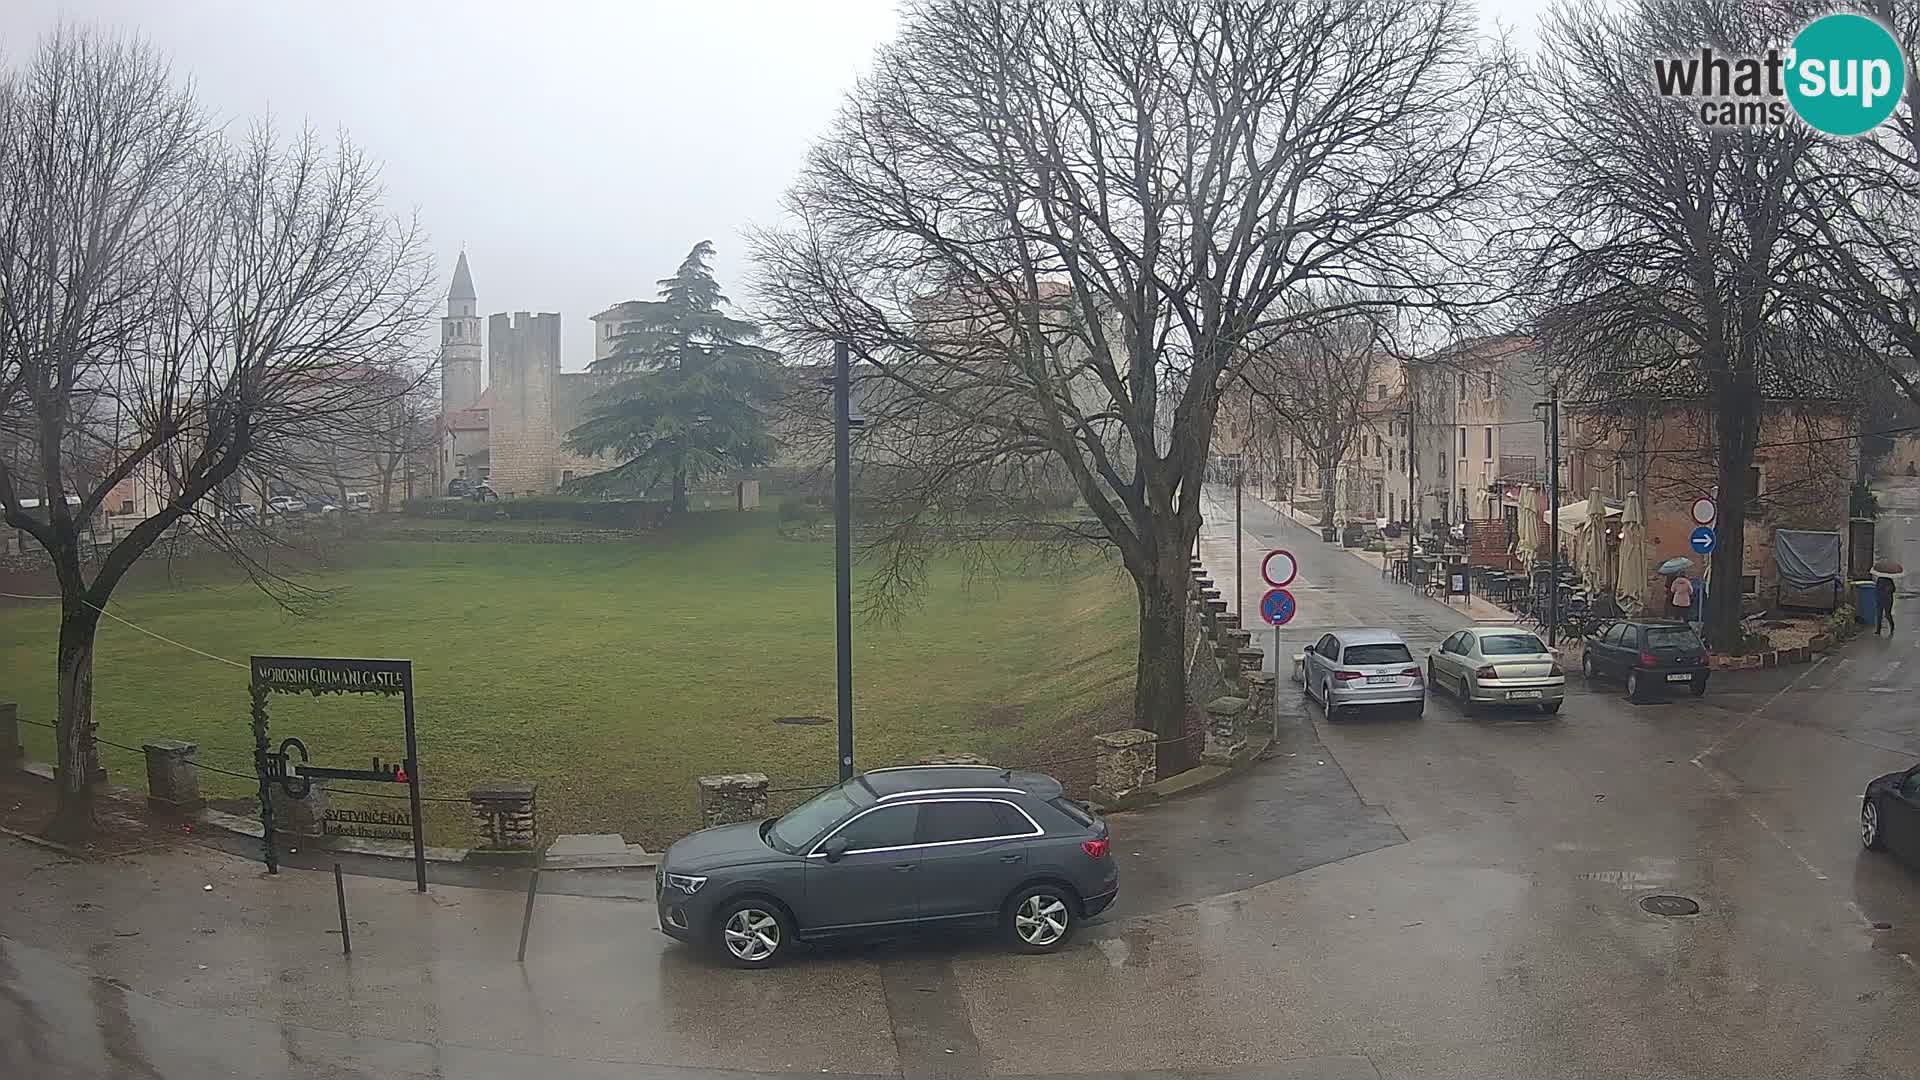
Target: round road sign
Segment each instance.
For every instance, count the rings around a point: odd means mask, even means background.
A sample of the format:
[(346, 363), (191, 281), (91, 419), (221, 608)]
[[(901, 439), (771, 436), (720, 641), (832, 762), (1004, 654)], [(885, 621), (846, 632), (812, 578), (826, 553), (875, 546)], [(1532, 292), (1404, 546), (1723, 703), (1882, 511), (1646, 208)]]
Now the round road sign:
[(1711, 553), (1714, 549), (1716, 538), (1715, 530), (1708, 526), (1703, 525), (1693, 530), (1690, 536), (1690, 546), (1695, 552), (1703, 555)]
[(1297, 575), (1297, 562), (1291, 552), (1284, 549), (1273, 549), (1266, 554), (1262, 562), (1262, 574), (1267, 583), (1276, 589), (1285, 587), (1291, 584)]
[(1275, 588), (1264, 594), (1260, 603), (1260, 610), (1263, 620), (1270, 625), (1277, 626), (1287, 625), (1293, 618), (1297, 611), (1295, 599), (1289, 591), (1283, 588)]
[(1704, 496), (1695, 499), (1691, 506), (1691, 515), (1696, 524), (1704, 526), (1711, 525), (1715, 522), (1717, 515), (1717, 509), (1713, 500)]

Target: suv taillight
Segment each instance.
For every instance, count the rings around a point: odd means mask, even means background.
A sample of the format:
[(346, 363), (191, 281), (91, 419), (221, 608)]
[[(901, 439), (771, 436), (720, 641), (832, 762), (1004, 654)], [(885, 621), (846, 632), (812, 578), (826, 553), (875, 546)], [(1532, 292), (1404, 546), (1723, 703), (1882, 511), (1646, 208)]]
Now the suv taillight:
[(1639, 656), (1639, 662), (1642, 667), (1652, 667), (1658, 665), (1658, 658), (1649, 652), (1642, 652)]
[(1083, 850), (1090, 858), (1099, 859), (1106, 857), (1109, 851), (1110, 843), (1109, 839), (1102, 838), (1083, 841), (1081, 846)]
[(1411, 677), (1417, 683), (1423, 680), (1423, 672), (1421, 668), (1417, 667), (1410, 667), (1402, 670), (1399, 674), (1404, 677)]
[(1364, 673), (1351, 671), (1336, 671), (1333, 675), (1334, 680), (1338, 682), (1346, 682), (1362, 678)]

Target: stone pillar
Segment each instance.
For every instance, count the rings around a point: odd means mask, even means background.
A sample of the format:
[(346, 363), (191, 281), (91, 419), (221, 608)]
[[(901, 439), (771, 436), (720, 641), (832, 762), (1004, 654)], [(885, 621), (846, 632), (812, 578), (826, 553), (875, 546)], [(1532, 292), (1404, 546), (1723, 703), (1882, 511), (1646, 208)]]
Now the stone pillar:
[(1222, 765), (1231, 764), (1237, 755), (1244, 751), (1246, 743), (1246, 699), (1234, 697), (1220, 697), (1208, 704), (1202, 761), (1207, 764)]
[(15, 768), (24, 763), (25, 753), (24, 748), (19, 738), (17, 708), (17, 704), (12, 702), (0, 702), (0, 768)]
[(1098, 801), (1109, 804), (1118, 803), (1138, 794), (1157, 781), (1155, 734), (1143, 729), (1126, 729), (1119, 731), (1097, 734), (1093, 738), (1097, 753), (1093, 794)]
[(1218, 617), (1217, 622), (1220, 628), (1230, 630), (1240, 630), (1240, 615), (1235, 612), (1228, 611), (1223, 613)]
[(983, 766), (992, 764), (981, 756), (969, 753), (950, 753), (929, 755), (918, 760), (917, 764), (929, 766)]
[(149, 806), (154, 809), (183, 814), (197, 810), (205, 805), (198, 786), (198, 769), (193, 761), (198, 747), (194, 743), (168, 739), (162, 739), (143, 743), (145, 758)]
[(1219, 618), (1227, 606), (1227, 601), (1221, 598), (1217, 590), (1208, 589), (1204, 596), (1204, 621), (1210, 635), (1217, 633)]
[(1274, 676), (1270, 673), (1255, 670), (1245, 675), (1244, 680), (1248, 703), (1247, 729), (1251, 732), (1271, 732), (1275, 730), (1274, 701)]
[(1265, 655), (1260, 649), (1249, 647), (1242, 647), (1238, 651), (1241, 690), (1246, 690), (1247, 680), (1260, 673), (1265, 660)]
[(535, 849), (537, 834), (536, 785), (532, 783), (514, 783), (494, 782), (469, 789), (470, 806), (478, 840), (475, 852), (485, 855), (532, 853)]
[(770, 782), (766, 775), (757, 773), (705, 776), (698, 778), (701, 820), (704, 826), (708, 826), (757, 820), (767, 816), (767, 790)]
[(312, 781), (308, 796), (303, 799), (293, 799), (287, 796), (281, 784), (275, 783), (269, 788), (276, 831), (288, 835), (307, 837), (318, 837), (324, 834), (324, 822), (328, 803), (324, 787), (319, 781)]

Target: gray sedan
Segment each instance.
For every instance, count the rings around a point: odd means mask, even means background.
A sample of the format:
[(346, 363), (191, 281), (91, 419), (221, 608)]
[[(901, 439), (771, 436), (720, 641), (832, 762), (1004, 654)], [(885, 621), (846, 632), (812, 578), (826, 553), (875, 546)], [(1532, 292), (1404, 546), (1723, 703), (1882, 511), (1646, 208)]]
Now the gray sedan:
[(1473, 627), (1455, 633), (1428, 655), (1428, 681), (1437, 693), (1453, 693), (1470, 709), (1479, 704), (1512, 704), (1532, 706), (1547, 714), (1557, 713), (1565, 696), (1565, 674), (1545, 645), (1534, 633), (1510, 627)]

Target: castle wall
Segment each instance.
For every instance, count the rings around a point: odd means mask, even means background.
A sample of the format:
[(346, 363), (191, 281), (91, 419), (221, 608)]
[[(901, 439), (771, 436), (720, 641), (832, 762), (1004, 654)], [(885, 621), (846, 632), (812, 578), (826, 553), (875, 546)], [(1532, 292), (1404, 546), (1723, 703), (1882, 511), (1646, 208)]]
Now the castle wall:
[(560, 470), (555, 461), (558, 440), (553, 417), (553, 386), (559, 372), (560, 320), (558, 314), (517, 312), (510, 318), (504, 313), (490, 317), (488, 343), (489, 377), (493, 403), (489, 418), (489, 463), (492, 487), (503, 495), (549, 494), (558, 486)]
[(590, 456), (571, 452), (564, 447), (567, 436), (588, 412), (586, 400), (610, 381), (606, 377), (585, 372), (559, 373), (555, 379), (553, 391), (553, 415), (555, 438), (553, 460), (562, 480), (570, 473), (575, 477), (596, 473), (612, 467), (613, 461), (604, 456)]

